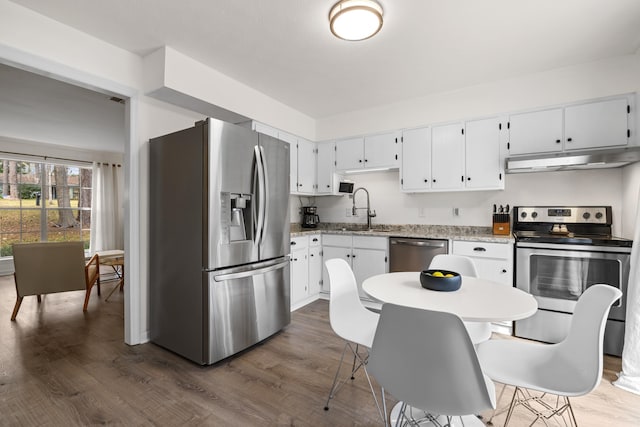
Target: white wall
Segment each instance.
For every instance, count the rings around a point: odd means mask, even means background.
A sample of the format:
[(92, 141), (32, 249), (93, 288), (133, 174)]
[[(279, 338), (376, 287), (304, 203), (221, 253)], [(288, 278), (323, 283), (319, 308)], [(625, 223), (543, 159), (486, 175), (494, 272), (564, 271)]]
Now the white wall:
[(622, 230), (623, 230), (622, 237), (633, 239), (636, 227), (637, 210), (640, 204), (640, 163), (635, 163), (624, 168), (622, 172), (622, 203), (623, 207)]
[(124, 153), (125, 145), (125, 105), (109, 100), (109, 96), (33, 73), (0, 64), (0, 135), (5, 138), (43, 142), (69, 147), (103, 152)]
[(396, 129), (417, 127), (430, 124), (471, 118), (553, 105), (593, 98), (638, 91), (640, 87), (640, 52), (636, 54), (613, 58), (607, 60), (568, 67), (506, 80), (498, 81), (392, 104), (320, 119), (317, 123), (317, 140), (327, 140), (355, 135), (367, 134)]
[[(604, 169), (596, 171), (570, 171), (507, 175), (506, 187), (504, 191), (487, 191), (407, 194), (399, 192), (398, 172), (388, 172), (357, 175), (349, 175), (349, 179), (355, 181), (355, 187), (364, 186), (370, 192), (371, 208), (376, 210), (377, 215), (373, 220), (373, 224), (420, 224), (490, 226), (493, 204), (510, 206), (535, 204), (540, 205), (566, 204), (568, 200), (577, 205), (611, 205), (614, 213), (614, 233), (621, 234), (622, 227), (622, 205), (620, 191), (622, 180), (622, 169)], [(346, 212), (352, 205), (352, 199), (346, 196), (316, 197), (320, 220), (326, 222), (348, 222), (367, 223), (363, 210), (358, 217), (347, 217)], [(366, 196), (359, 192), (356, 196), (356, 203), (358, 207), (366, 206)], [(453, 216), (453, 208), (459, 208), (459, 216)], [(424, 212), (424, 217), (418, 216), (421, 208)]]

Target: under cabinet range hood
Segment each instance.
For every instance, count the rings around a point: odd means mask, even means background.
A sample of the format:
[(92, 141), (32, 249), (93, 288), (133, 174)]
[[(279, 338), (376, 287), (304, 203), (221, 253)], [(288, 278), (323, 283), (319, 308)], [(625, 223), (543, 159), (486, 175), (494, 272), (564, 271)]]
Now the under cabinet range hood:
[(524, 173), (556, 171), (590, 169), (609, 168), (621, 167), (636, 162), (640, 161), (640, 147), (629, 147), (625, 148), (575, 152), (553, 153), (548, 153), (535, 155), (514, 157), (506, 159), (506, 173)]

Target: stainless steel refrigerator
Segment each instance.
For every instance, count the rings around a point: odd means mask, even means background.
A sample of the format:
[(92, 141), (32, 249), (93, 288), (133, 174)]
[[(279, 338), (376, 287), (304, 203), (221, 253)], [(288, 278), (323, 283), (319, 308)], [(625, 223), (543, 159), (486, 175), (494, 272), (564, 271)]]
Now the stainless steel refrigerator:
[(200, 364), (211, 364), (245, 349), (267, 338), (280, 330), (290, 322), (289, 250), (290, 245), (289, 196), (289, 144), (239, 126), (209, 118), (190, 128), (150, 140), (149, 306), (150, 335), (151, 341)]

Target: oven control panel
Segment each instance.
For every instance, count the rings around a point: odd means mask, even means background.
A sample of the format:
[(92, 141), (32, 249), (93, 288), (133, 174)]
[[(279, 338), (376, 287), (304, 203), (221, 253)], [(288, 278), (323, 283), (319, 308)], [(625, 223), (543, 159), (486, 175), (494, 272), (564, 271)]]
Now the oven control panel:
[(577, 224), (611, 224), (611, 207), (597, 207), (593, 206), (585, 207), (569, 207), (555, 206), (535, 207), (530, 206), (526, 207), (517, 207), (515, 221), (522, 223), (540, 223)]

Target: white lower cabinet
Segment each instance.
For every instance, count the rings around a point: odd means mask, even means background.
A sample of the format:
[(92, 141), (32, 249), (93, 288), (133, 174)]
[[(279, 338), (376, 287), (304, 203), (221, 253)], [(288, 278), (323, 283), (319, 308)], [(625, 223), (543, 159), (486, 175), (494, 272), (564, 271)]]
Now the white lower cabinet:
[(291, 257), (290, 280), (290, 300), (291, 310), (295, 310), (309, 303), (317, 298), (320, 290), (321, 272), (321, 257), (320, 234), (316, 235), (292, 237), (291, 242)]
[[(471, 257), (474, 261), (480, 278), (491, 280), (506, 286), (513, 287), (513, 245), (509, 242), (501, 243), (462, 241), (454, 240), (452, 246), (452, 254), (461, 255)], [(500, 332), (507, 333), (511, 333), (512, 322), (498, 322), (493, 329)]]
[[(337, 235), (327, 234), (323, 236), (323, 259), (326, 260), (334, 258), (340, 258), (345, 260), (352, 268), (357, 284), (360, 297), (364, 299), (371, 299), (362, 289), (362, 282), (369, 277), (388, 272), (388, 241), (387, 237), (351, 235)], [(330, 283), (326, 267), (323, 267), (323, 292), (330, 292)]]
[(317, 296), (321, 290), (322, 282), (322, 249), (320, 234), (309, 236), (308, 280), (309, 284), (308, 292), (310, 296)]

